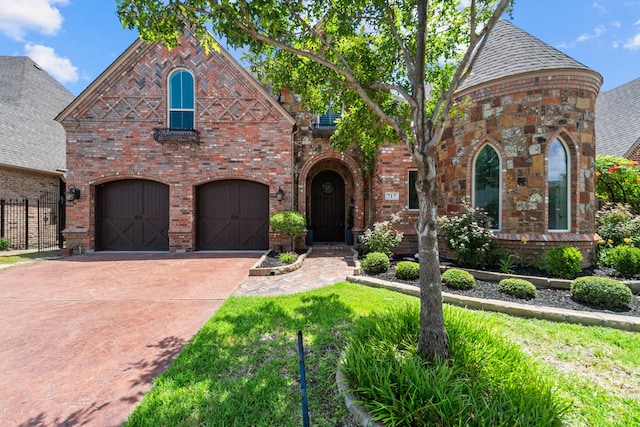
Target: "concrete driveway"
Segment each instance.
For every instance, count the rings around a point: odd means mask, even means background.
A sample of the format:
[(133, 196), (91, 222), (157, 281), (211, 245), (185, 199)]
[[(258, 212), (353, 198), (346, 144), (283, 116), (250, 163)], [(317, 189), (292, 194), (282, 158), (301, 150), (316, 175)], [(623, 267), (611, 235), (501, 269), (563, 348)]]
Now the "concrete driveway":
[(88, 254), (0, 270), (0, 426), (66, 426), (71, 425), (116, 426), (121, 424), (150, 387), (153, 379), (164, 370), (183, 347), (248, 274), (248, 269), (259, 259), (259, 254)]

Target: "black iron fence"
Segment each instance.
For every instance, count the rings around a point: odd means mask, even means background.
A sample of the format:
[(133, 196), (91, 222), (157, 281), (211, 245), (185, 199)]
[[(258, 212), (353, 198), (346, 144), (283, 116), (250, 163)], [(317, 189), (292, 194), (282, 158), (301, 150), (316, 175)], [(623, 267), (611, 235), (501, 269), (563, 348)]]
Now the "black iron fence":
[(0, 199), (0, 238), (8, 239), (10, 248), (16, 250), (36, 249), (41, 252), (60, 249), (62, 245), (62, 232), (65, 222), (65, 200), (60, 195), (52, 192), (43, 192), (37, 200), (33, 201), (26, 199)]

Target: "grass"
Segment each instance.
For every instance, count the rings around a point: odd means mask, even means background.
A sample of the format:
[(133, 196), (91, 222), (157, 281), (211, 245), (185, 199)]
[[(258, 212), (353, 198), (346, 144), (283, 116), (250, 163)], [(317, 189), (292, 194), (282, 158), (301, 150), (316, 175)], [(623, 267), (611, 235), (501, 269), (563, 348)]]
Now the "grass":
[(489, 322), (478, 322), (473, 312), (445, 305), (445, 320), (451, 352), (450, 359), (429, 364), (417, 354), (416, 345), (419, 334), (419, 303), (412, 304), (356, 321), (355, 332), (346, 352), (343, 371), (350, 380), (353, 389), (376, 419), (386, 426), (424, 426), (428, 425), (447, 426), (471, 425), (486, 426), (561, 426), (564, 414), (569, 408), (567, 400), (560, 397), (554, 390), (553, 377), (541, 374), (539, 363), (526, 356), (517, 345), (496, 334)]
[(16, 255), (11, 255), (11, 252), (0, 252), (0, 264), (13, 264), (25, 261), (30, 260), (55, 256), (59, 256), (61, 251), (53, 251), (41, 252), (33, 252), (23, 253)]
[[(358, 320), (373, 314), (387, 312), (390, 308), (418, 304), (415, 298), (380, 289), (375, 289), (347, 283), (339, 284), (300, 294), (271, 297), (230, 297), (159, 378), (128, 419), (126, 426), (188, 426), (197, 425), (220, 426), (300, 426), (302, 418), (296, 338), (298, 329), (303, 331), (310, 420), (313, 426), (353, 426), (335, 383), (335, 369)], [(573, 426), (612, 426), (640, 424), (640, 402), (638, 398), (640, 387), (640, 334), (609, 329), (514, 318), (502, 314), (477, 312), (450, 307), (447, 312), (448, 323), (462, 316), (461, 331), (467, 323), (472, 334), (478, 335), (476, 325), (489, 325), (493, 335), (517, 344), (515, 351), (506, 343), (507, 353), (534, 359), (535, 363), (521, 362), (540, 376), (540, 382), (553, 385), (554, 399), (571, 404), (564, 423)], [(460, 356), (471, 360), (478, 347), (471, 341)], [(442, 381), (441, 392), (453, 393), (446, 386), (460, 387), (460, 381)], [(504, 378), (512, 374), (493, 367)], [(505, 387), (519, 382), (504, 381)], [(391, 324), (390, 330), (399, 330), (398, 325)], [(450, 401), (435, 399), (445, 405)]]

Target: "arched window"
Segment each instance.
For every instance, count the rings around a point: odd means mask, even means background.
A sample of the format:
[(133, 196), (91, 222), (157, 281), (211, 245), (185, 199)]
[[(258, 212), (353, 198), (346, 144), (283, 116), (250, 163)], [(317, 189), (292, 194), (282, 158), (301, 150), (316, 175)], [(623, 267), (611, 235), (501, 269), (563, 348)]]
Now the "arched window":
[(188, 71), (183, 69), (179, 69), (172, 72), (169, 77), (168, 91), (169, 113), (169, 128), (194, 129), (194, 80), (193, 75)]
[(570, 183), (569, 185), (570, 169), (569, 154), (567, 149), (564, 144), (560, 139), (556, 138), (551, 144), (548, 154), (548, 226), (549, 230), (554, 230), (565, 231), (569, 230), (570, 206), (569, 198), (570, 196)]
[(491, 229), (500, 229), (501, 195), (501, 187), (500, 158), (497, 152), (492, 146), (487, 144), (479, 151), (474, 162), (473, 173), (473, 183), (472, 204), (474, 208), (483, 208), (487, 213), (491, 220)]

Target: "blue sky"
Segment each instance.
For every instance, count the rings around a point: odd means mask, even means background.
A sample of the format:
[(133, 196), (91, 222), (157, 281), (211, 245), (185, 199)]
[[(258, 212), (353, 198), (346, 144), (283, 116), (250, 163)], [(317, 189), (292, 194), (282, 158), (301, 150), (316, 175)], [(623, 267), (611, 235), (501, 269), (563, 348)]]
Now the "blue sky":
[[(123, 29), (117, 18), (115, 0), (0, 0), (0, 56), (29, 56), (74, 94), (78, 95), (128, 47), (138, 37), (135, 32)], [(603, 75), (604, 79), (602, 90), (608, 90), (640, 77), (640, 0), (516, 0), (513, 22), (519, 27)]]

